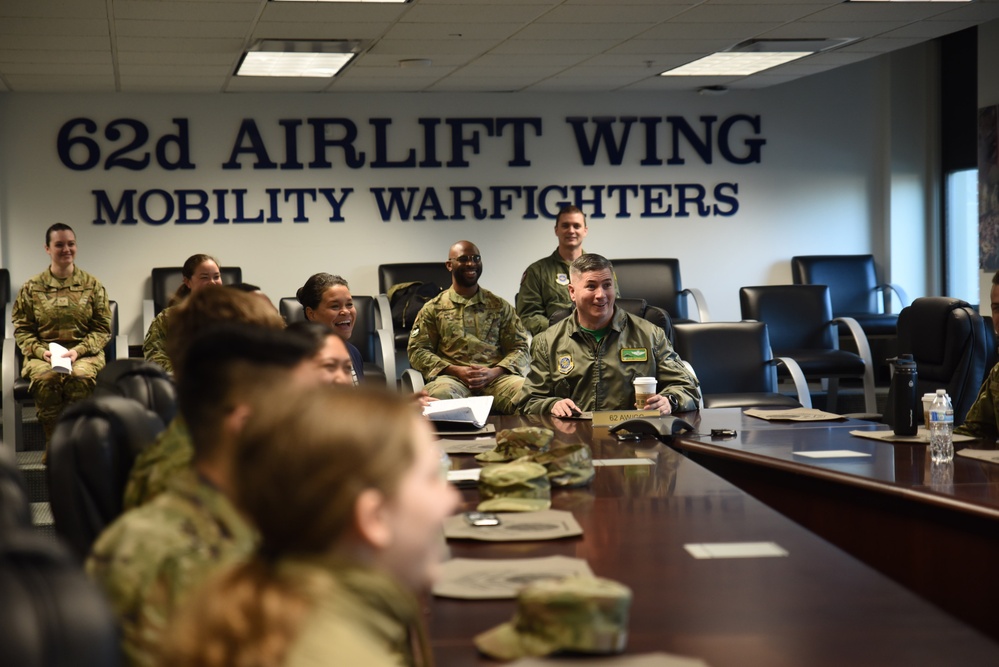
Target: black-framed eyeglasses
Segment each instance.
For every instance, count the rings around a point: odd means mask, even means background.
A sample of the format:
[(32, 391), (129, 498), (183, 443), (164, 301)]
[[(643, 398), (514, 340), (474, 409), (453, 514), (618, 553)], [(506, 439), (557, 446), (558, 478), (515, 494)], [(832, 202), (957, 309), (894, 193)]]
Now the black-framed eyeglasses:
[(463, 256), (449, 258), (449, 261), (456, 262), (460, 264), (477, 264), (481, 262), (481, 255), (461, 255)]

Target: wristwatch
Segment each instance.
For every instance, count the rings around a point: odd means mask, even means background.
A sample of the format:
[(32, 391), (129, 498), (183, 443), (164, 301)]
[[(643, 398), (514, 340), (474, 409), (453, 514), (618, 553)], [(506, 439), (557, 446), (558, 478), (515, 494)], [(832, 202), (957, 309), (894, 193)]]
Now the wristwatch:
[(679, 401), (676, 396), (667, 393), (666, 398), (669, 403), (671, 408), (671, 412), (677, 412), (679, 405)]

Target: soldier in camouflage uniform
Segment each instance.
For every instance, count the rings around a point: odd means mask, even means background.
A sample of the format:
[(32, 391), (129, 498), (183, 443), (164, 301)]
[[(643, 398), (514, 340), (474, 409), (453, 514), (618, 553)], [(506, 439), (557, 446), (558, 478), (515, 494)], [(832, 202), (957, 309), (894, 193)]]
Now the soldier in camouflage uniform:
[(166, 307), (152, 321), (143, 342), (143, 355), (146, 360), (159, 364), (169, 373), (173, 373), (173, 367), (166, 350), (166, 344), (169, 318), (175, 306), (180, 303), (190, 294), (207, 285), (222, 285), (220, 266), (217, 259), (207, 254), (195, 254), (187, 259), (182, 268), (182, 282)]
[[(97, 279), (75, 266), (76, 244), (75, 232), (67, 225), (58, 222), (47, 229), (45, 249), (51, 260), (50, 268), (24, 283), (13, 305), (12, 316), (15, 340), (24, 358), (22, 376), (30, 380), (30, 390), (48, 444), (61, 411), (70, 403), (90, 396), (96, 384), (96, 375), (105, 366), (104, 347), (111, 338), (111, 314), (105, 289)], [(72, 363), (72, 373), (58, 373), (52, 369), (49, 345), (53, 341), (68, 349), (67, 355)]]
[(410, 365), (428, 380), (425, 389), (429, 396), (441, 399), (459, 398), (484, 394), (494, 396), (493, 414), (514, 414), (515, 399), (520, 389), (529, 361), (528, 336), (512, 306), (501, 298), (477, 285), (483, 267), (478, 248), (469, 241), (460, 241), (451, 247), (446, 265), (452, 276), (452, 287), (426, 303), (417, 316), (409, 338), (408, 351)]
[[(981, 387), (976, 400), (966, 415), (964, 423), (955, 429), (955, 433), (972, 436), (983, 440), (988, 443), (994, 443), (999, 437), (999, 363), (987, 375)], [(993, 331), (999, 332), (999, 270), (992, 277), (992, 285), (990, 293), (991, 315)]]
[(556, 417), (569, 417), (576, 411), (636, 409), (633, 383), (635, 377), (656, 377), (658, 391), (641, 408), (666, 414), (697, 409), (700, 394), (696, 379), (686, 368), (670, 344), (661, 328), (616, 307), (612, 264), (597, 254), (586, 254), (574, 261), (571, 267), (571, 291), (576, 307), (575, 313), (538, 335), (533, 341), (531, 368), (517, 401), (523, 414), (550, 414)]
[(310, 357), (312, 348), (302, 337), (249, 325), (229, 325), (207, 332), (192, 343), (185, 357), (178, 380), (179, 411), (188, 425), (194, 449), (193, 465), (172, 476), (165, 491), (149, 502), (120, 516), (98, 539), (86, 564), (87, 573), (104, 589), (122, 628), (122, 649), (129, 665), (147, 667), (157, 663), (161, 638), (179, 604), (212, 574), (249, 556), (257, 544), (255, 532), (231, 502), (232, 485), (231, 470), (237, 451), (237, 440), (244, 418), (274, 391), (291, 391), (294, 385), (309, 385), (317, 380)]
[[(176, 366), (183, 366), (187, 348), (202, 332), (223, 323), (245, 323), (277, 330), (285, 329), (285, 322), (269, 302), (233, 288), (215, 285), (201, 289), (185, 299), (183, 303), (175, 307), (172, 315), (168, 343), (168, 351)], [(154, 443), (139, 454), (129, 473), (124, 499), (126, 509), (136, 508), (164, 491), (171, 478), (191, 465), (194, 453), (190, 437), (182, 415), (178, 414)]]

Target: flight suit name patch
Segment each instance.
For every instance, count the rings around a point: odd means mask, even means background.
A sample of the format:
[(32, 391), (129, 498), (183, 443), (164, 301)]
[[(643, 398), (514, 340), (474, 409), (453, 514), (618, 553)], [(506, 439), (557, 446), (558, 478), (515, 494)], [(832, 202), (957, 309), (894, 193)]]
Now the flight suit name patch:
[(648, 361), (648, 352), (647, 348), (622, 348), (620, 352), (620, 358), (622, 362), (644, 362)]

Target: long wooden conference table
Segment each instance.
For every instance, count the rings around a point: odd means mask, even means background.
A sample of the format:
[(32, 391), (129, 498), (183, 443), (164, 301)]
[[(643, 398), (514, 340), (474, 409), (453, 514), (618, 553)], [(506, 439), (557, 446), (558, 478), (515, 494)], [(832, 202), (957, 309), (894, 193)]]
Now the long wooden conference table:
[[(571, 511), (584, 530), (583, 536), (558, 540), (497, 543), (450, 539), (452, 556), (467, 558), (526, 558), (559, 555), (586, 559), (595, 574), (625, 583), (634, 591), (626, 654), (664, 652), (700, 658), (712, 666), (999, 665), (999, 643), (805, 528), (694, 460), (712, 441), (694, 434), (673, 444), (691, 452), (690, 457), (651, 438), (627, 444), (588, 422), (538, 418), (494, 417), (497, 430), (520, 425), (544, 425), (556, 431), (556, 444), (589, 443), (595, 459), (650, 458), (654, 465), (598, 467), (591, 486), (552, 491), (552, 508)], [(472, 637), (514, 616), (515, 600), (470, 601), (436, 597), (429, 600), (429, 631), (438, 666), (495, 664), (477, 653)], [(742, 441), (750, 448), (767, 441), (820, 440), (818, 433), (847, 432), (846, 424), (808, 429), (747, 421), (740, 411), (705, 411), (683, 415), (696, 424), (696, 434), (724, 426), (739, 431), (729, 445)], [(785, 557), (695, 559), (684, 545), (773, 541), (789, 554)], [(983, 505), (974, 519), (999, 528), (999, 501), (991, 518)], [(474, 509), (479, 499), (476, 489), (463, 490), (464, 510)], [(915, 462), (908, 467), (892, 463), (892, 476), (915, 477)], [(479, 465), (469, 456), (454, 456), (451, 465), (462, 468)], [(946, 506), (946, 494), (926, 492)], [(887, 470), (886, 453), (873, 468)], [(952, 574), (941, 569), (935, 575), (944, 581)], [(869, 540), (881, 540), (884, 533), (870, 533)], [(979, 591), (963, 590), (962, 596), (972, 598)], [(931, 479), (919, 479), (930, 489)], [(876, 442), (862, 445), (879, 449)]]

